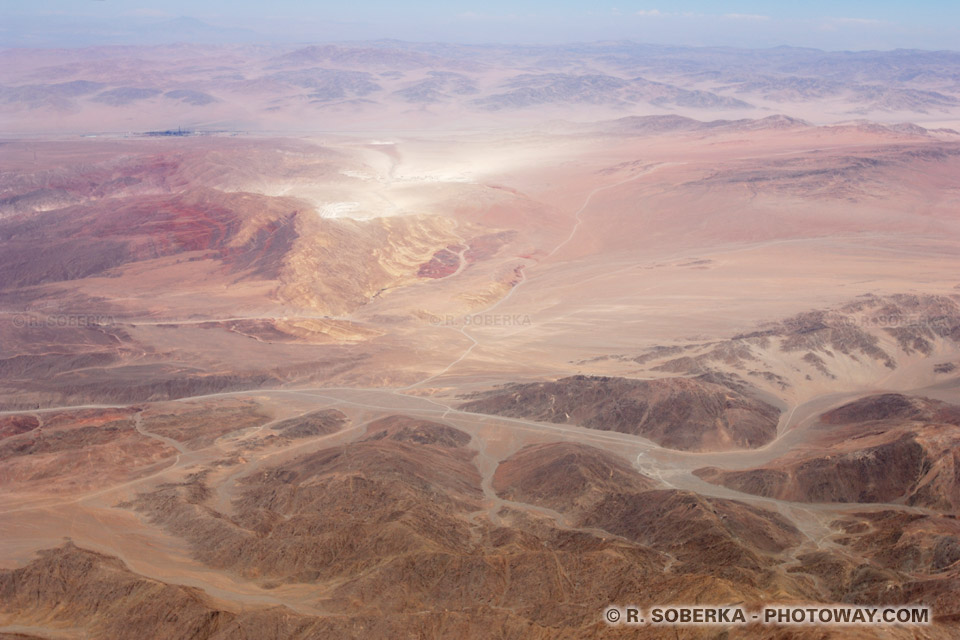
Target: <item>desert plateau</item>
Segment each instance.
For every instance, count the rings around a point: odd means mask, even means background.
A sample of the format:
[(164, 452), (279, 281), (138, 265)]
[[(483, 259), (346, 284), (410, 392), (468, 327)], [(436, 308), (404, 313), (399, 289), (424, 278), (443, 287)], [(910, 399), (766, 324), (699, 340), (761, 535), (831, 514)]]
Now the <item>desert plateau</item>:
[[(389, 39), (316, 43), (182, 42), (0, 47), (0, 639), (309, 640), (323, 638), (960, 639), (960, 52), (916, 49), (844, 51), (799, 47), (674, 46), (614, 40), (579, 44), (441, 44)], [(918, 607), (930, 613), (925, 624), (613, 624), (606, 611), (631, 607)]]

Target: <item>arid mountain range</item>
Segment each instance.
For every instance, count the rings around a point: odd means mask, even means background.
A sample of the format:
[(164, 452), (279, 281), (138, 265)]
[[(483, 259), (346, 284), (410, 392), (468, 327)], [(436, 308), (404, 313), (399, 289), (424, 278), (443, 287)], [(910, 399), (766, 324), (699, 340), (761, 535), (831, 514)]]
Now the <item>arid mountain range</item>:
[(382, 41), (293, 47), (248, 45), (167, 45), (147, 47), (116, 46), (69, 50), (0, 50), (0, 133), (68, 132), (87, 133), (178, 129), (280, 131), (380, 130), (386, 128), (444, 130), (543, 122), (551, 118), (585, 120), (621, 115), (674, 113), (702, 119), (706, 115), (753, 119), (784, 112), (820, 123), (865, 118), (887, 122), (956, 123), (960, 118), (960, 54), (947, 51), (832, 52), (786, 47), (763, 50), (651, 45), (617, 42), (564, 46), (471, 46)]
[[(561, 638), (956, 638), (960, 627), (960, 136), (948, 125), (957, 119), (958, 61), (951, 52), (830, 53), (784, 48), (760, 52), (612, 44), (571, 47), (469, 47), (383, 42), (298, 48), (181, 46), (0, 51), (0, 244), (0, 639)], [(609, 626), (605, 608), (630, 604), (930, 606), (934, 622), (923, 626)]]

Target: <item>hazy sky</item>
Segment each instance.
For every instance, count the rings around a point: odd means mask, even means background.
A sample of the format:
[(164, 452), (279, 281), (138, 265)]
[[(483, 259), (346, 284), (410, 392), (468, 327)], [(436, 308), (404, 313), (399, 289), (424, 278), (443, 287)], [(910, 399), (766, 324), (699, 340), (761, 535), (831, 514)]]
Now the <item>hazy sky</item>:
[(393, 38), (418, 41), (547, 43), (625, 39), (647, 42), (706, 45), (773, 46), (784, 44), (832, 49), (899, 48), (960, 49), (960, 0), (923, 0), (912, 2), (884, 0), (831, 0), (710, 2), (702, 0), (597, 3), (580, 0), (453, 0), (441, 3), (424, 0), (342, 0), (334, 3), (305, 0), (265, 0), (258, 2), (231, 0), (34, 0), (0, 0), (0, 36), (9, 44), (35, 43), (42, 46), (54, 35), (68, 44), (101, 40), (116, 42), (131, 39), (128, 31), (186, 15), (223, 28), (244, 28), (270, 40), (319, 41)]

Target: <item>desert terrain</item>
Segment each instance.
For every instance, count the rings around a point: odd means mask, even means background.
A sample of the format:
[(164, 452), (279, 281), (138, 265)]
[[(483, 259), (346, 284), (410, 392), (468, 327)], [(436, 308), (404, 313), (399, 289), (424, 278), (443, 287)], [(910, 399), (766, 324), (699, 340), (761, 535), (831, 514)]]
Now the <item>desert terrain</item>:
[[(960, 138), (954, 54), (843, 58), (786, 50), (765, 57), (740, 52), (715, 69), (716, 51), (596, 45), (579, 52), (375, 43), (360, 47), (142, 47), (0, 52), (0, 332), (0, 638), (830, 638), (956, 638), (960, 633)], [(921, 627), (608, 626), (601, 616), (608, 605), (703, 604), (761, 606), (775, 604), (929, 605), (934, 621)]]

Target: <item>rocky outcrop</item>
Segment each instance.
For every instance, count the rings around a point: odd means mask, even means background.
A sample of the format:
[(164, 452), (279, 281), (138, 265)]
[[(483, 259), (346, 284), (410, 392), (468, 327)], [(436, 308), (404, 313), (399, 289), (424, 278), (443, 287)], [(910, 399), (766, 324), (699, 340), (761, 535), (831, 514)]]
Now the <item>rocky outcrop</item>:
[(331, 434), (341, 430), (349, 422), (347, 417), (342, 411), (331, 409), (326, 409), (311, 412), (294, 418), (281, 421), (271, 427), (286, 437), (295, 438), (304, 438)]
[(593, 447), (571, 443), (551, 443), (528, 446), (499, 464), (491, 484), (500, 496), (511, 500), (541, 505), (563, 512), (573, 509), (589, 508), (609, 493), (631, 492), (635, 493), (656, 488), (657, 483), (634, 470), (625, 461)]
[(501, 463), (494, 477), (493, 486), (502, 497), (548, 507), (569, 515), (580, 526), (595, 527), (668, 553), (682, 564), (686, 572), (713, 572), (712, 567), (726, 578), (752, 584), (771, 562), (769, 554), (775, 554), (800, 543), (799, 532), (786, 520), (777, 514), (730, 500), (705, 498), (691, 492), (657, 489), (656, 484), (611, 454), (585, 445), (555, 443), (527, 447)]
[(395, 415), (379, 419), (370, 423), (367, 428), (367, 440), (375, 440), (388, 439), (393, 441), (455, 449), (468, 445), (472, 439), (469, 434), (444, 424), (400, 415)]
[(877, 421), (912, 421), (939, 422), (960, 425), (960, 406), (925, 398), (894, 393), (887, 393), (865, 397), (827, 412), (820, 416), (820, 422), (831, 425), (844, 425)]
[(473, 397), (459, 407), (464, 410), (547, 422), (576, 424), (584, 427), (643, 436), (665, 447), (693, 451), (710, 451), (760, 447), (775, 438), (779, 415), (777, 409), (744, 393), (716, 383), (690, 378), (670, 378), (650, 380), (586, 376), (574, 376), (551, 382), (509, 385)]
[(817, 440), (807, 447), (757, 468), (742, 470), (729, 470), (707, 467), (696, 470), (695, 474), (707, 481), (750, 494), (799, 502), (904, 503), (954, 513), (960, 508), (960, 407), (931, 399), (895, 394), (881, 394), (863, 398), (824, 413), (819, 420), (830, 430), (821, 431)]
[(911, 435), (905, 435), (891, 442), (846, 452), (828, 453), (818, 456), (805, 457), (796, 461), (777, 460), (762, 468), (740, 471), (724, 471), (714, 468), (699, 469), (695, 473), (704, 480), (746, 493), (785, 500), (803, 502), (838, 502), (887, 503), (900, 499), (913, 491), (928, 462), (923, 447)]

